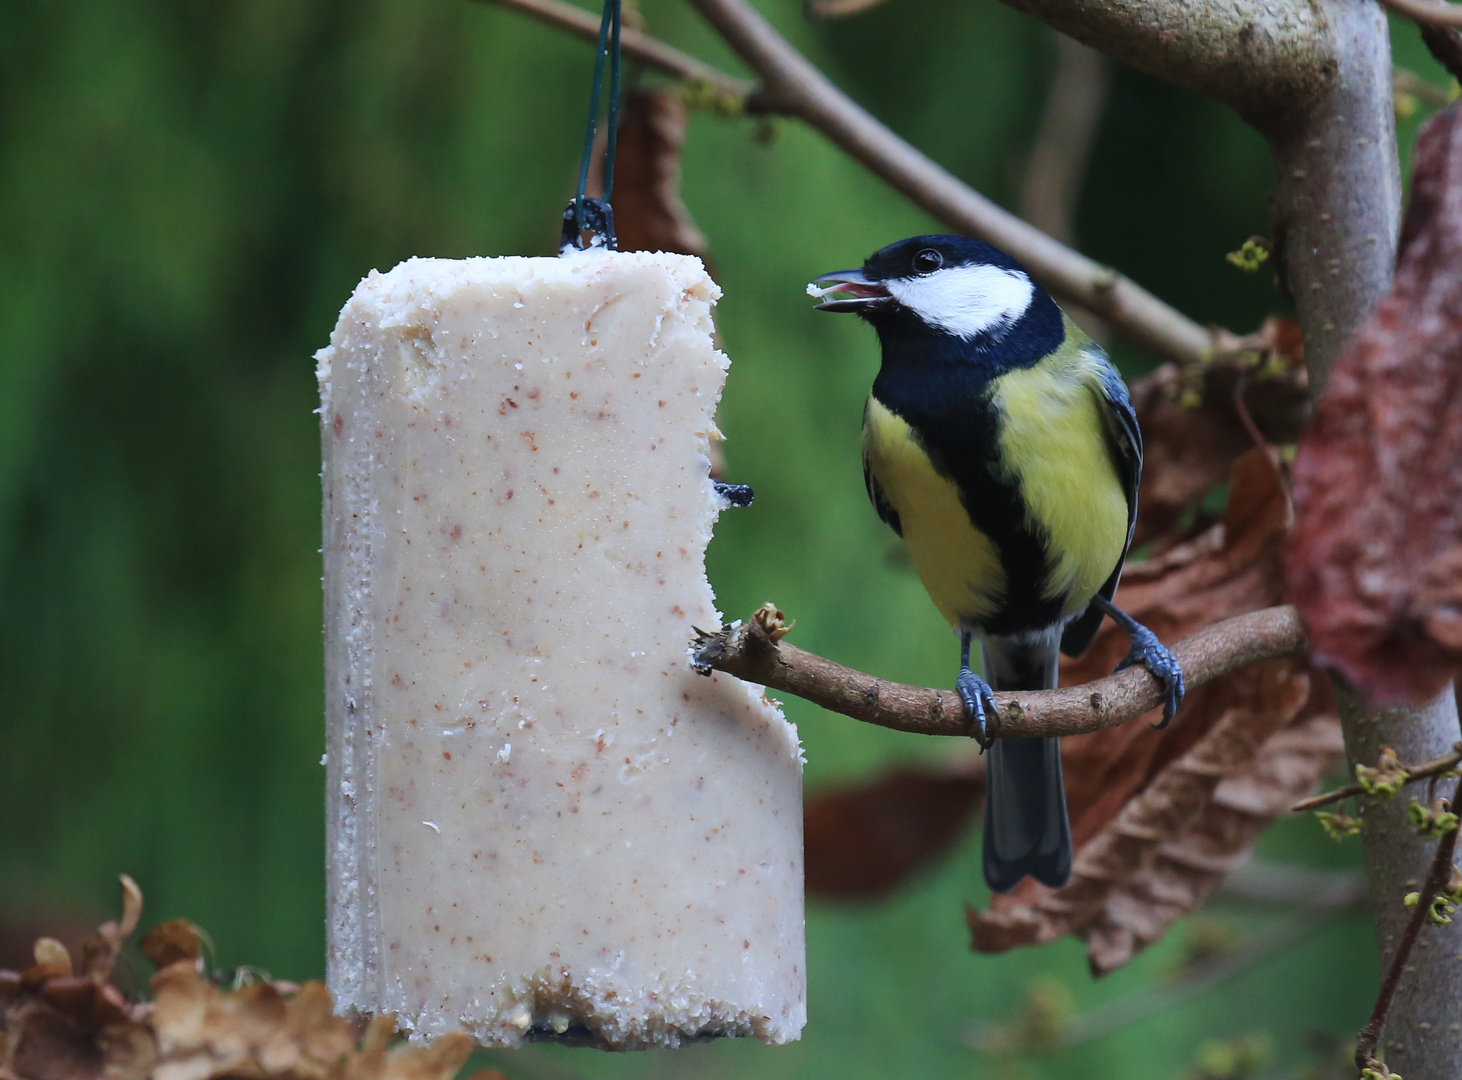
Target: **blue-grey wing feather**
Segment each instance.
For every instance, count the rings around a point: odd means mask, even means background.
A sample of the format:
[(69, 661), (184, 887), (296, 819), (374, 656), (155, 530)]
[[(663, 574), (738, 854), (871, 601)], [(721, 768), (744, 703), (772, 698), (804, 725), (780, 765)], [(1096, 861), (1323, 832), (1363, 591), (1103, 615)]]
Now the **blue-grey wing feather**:
[[(1111, 600), (1117, 588), (1126, 554), (1134, 535), (1143, 455), (1142, 439), (1135, 412), (1125, 382), (1103, 355), (1101, 369), (1101, 400), (1105, 407), (1103, 415), (1107, 451), (1111, 456), (1124, 490), (1128, 512), (1128, 528), (1122, 556), (1099, 592), (1104, 599)], [(1091, 644), (1101, 624), (1103, 613), (1093, 605), (1067, 625), (1061, 641), (1061, 651), (1070, 656), (1078, 656)]]

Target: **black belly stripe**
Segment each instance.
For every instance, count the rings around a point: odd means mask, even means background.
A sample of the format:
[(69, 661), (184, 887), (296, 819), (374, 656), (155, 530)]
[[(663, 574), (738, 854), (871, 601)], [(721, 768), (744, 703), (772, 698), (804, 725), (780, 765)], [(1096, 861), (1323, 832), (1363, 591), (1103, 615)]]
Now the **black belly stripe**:
[(982, 629), (991, 634), (1010, 634), (1048, 627), (1060, 618), (1063, 598), (1045, 599), (1039, 593), (1050, 572), (1047, 538), (1043, 531), (1030, 529), (1028, 508), (1017, 487), (999, 474), (999, 412), (985, 393), (990, 383), (976, 365), (906, 364), (884, 365), (873, 385), (873, 397), (912, 427), (938, 471), (953, 481), (961, 492), (961, 501), (973, 524), (995, 544), (1006, 578), (1006, 593), (999, 611), (982, 622)]

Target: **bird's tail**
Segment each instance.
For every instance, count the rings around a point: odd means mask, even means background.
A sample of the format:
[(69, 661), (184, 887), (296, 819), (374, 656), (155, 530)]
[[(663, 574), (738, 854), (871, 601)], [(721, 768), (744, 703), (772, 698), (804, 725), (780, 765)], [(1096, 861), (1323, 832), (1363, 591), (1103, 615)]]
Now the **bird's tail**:
[[(1072, 847), (1057, 738), (997, 738), (989, 749), (982, 867), (988, 886), (996, 892), (1009, 891), (1026, 875), (1055, 888), (1069, 880), (1072, 864)], [(984, 677), (996, 690), (1036, 690), (1056, 688), (1059, 639), (1048, 643), (995, 638), (982, 641)]]

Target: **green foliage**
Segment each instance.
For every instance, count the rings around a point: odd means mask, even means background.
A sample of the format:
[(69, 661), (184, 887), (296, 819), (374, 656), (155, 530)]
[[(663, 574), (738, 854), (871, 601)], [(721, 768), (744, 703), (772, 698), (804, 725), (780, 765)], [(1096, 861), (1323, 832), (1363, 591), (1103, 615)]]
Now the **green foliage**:
[(1381, 800), (1390, 800), (1406, 783), (1410, 775), (1399, 761), (1394, 751), (1389, 747), (1382, 747), (1376, 766), (1356, 765), (1355, 770), (1357, 782), (1366, 794)]
[(1244, 242), (1240, 249), (1228, 253), (1225, 257), (1228, 262), (1242, 270), (1251, 273), (1255, 272), (1270, 258), (1270, 244), (1261, 237), (1251, 237)]
[(1429, 838), (1438, 838), (1456, 828), (1458, 824), (1458, 814), (1452, 813), (1445, 799), (1437, 799), (1428, 807), (1413, 799), (1408, 806), (1408, 816), (1419, 835)]
[(1315, 816), (1328, 836), (1335, 841), (1339, 842), (1350, 836), (1359, 835), (1362, 825), (1362, 819), (1348, 815), (1343, 810), (1332, 813), (1321, 811), (1315, 812)]
[(1193, 1080), (1244, 1080), (1257, 1074), (1274, 1056), (1273, 1038), (1264, 1031), (1230, 1039), (1209, 1041), (1200, 1046), (1196, 1056), (1197, 1069)]

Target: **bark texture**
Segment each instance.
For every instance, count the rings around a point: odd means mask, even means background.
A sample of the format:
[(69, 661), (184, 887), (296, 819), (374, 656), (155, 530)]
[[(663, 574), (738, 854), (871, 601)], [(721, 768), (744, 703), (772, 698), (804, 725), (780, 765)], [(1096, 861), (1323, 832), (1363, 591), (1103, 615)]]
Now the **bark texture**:
[[(1392, 101), (1390, 41), (1384, 9), (1369, 0), (1323, 0), (1338, 66), (1335, 81), (1309, 107), (1267, 130), (1276, 165), (1278, 229), (1284, 272), (1297, 305), (1312, 389), (1318, 399), (1345, 341), (1361, 326), (1391, 283), (1400, 215), (1400, 187)], [(1389, 1067), (1402, 1075), (1423, 1078), (1462, 1078), (1462, 1035), (1455, 1026), (1462, 992), (1462, 923), (1429, 929), (1417, 944), (1381, 1040)], [(1362, 834), (1382, 968), (1386, 970), (1409, 914), (1400, 901), (1426, 878), (1435, 842), (1419, 838), (1407, 820), (1405, 797), (1368, 808)], [(1404, 761), (1420, 761), (1446, 753), (1460, 736), (1454, 694), (1448, 688), (1427, 706), (1371, 710), (1343, 685), (1336, 686), (1350, 763), (1375, 764), (1381, 746), (1392, 746)]]
[(1276, 170), (1274, 237), (1285, 278), (1297, 305), (1312, 393), (1318, 398), (1343, 344), (1362, 324), (1391, 283), (1400, 218), (1400, 183), (1395, 130), (1389, 33), (1384, 8), (1370, 0), (1322, 0), (1337, 71), (1334, 79), (1307, 105), (1259, 127), (1270, 143)]
[[(1404, 971), (1380, 1042), (1389, 1069), (1411, 1080), (1452, 1080), (1462, 1076), (1462, 960), (1462, 918), (1455, 918), (1447, 926), (1425, 925)], [(1362, 839), (1365, 850), (1370, 903), (1376, 915), (1382, 972), (1387, 969), (1412, 912), (1402, 903), (1406, 894), (1419, 889), (1427, 874), (1438, 841), (1419, 837), (1406, 815), (1410, 800), (1431, 801), (1427, 785), (1416, 785), (1385, 802), (1362, 798)], [(1459, 718), (1454, 692), (1450, 687), (1425, 706), (1370, 711), (1352, 691), (1336, 686), (1350, 764), (1375, 765), (1382, 746), (1391, 746), (1402, 762), (1417, 762), (1447, 751), (1458, 738)]]

